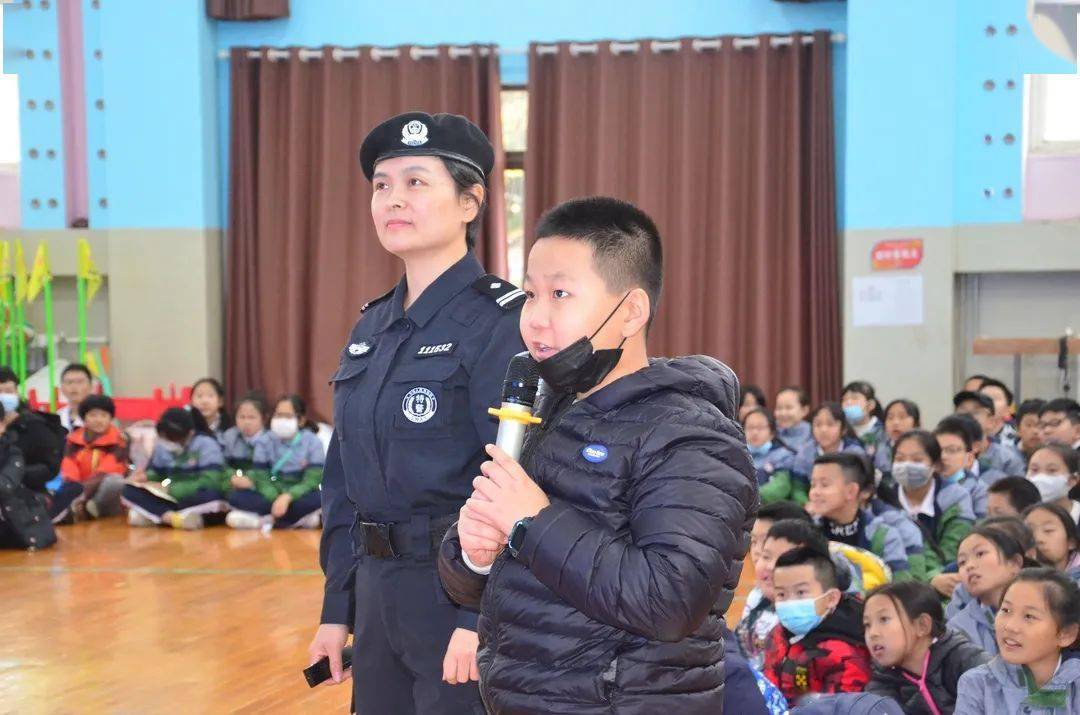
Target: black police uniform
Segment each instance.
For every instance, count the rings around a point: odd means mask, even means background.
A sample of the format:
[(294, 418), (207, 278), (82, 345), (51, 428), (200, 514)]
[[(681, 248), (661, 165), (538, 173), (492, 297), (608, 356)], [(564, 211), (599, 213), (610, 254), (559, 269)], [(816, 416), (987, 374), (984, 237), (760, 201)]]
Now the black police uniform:
[[(435, 560), (439, 543), (472, 490), (471, 483), (485, 458), (484, 445), (494, 441), (498, 424), (486, 411), (498, 403), (509, 358), (524, 349), (519, 330), (519, 316), (525, 293), (508, 282), (485, 273), (471, 251), (433, 282), (406, 310), (404, 277), (394, 290), (364, 306), (333, 375), (335, 432), (327, 457), (322, 488), (324, 528), (320, 554), (326, 582), (321, 623), (351, 624), (356, 645), (353, 657), (355, 704), (359, 713), (484, 713), (475, 683), (451, 687), (442, 681), (442, 663), (450, 637), (455, 628), (476, 629), (477, 613), (453, 605), (439, 582)], [(408, 130), (427, 139), (413, 153), (431, 156), (457, 151), (489, 172), (492, 161), (461, 137), (463, 118), (412, 113), (383, 124), (366, 140), (361, 159), (367, 176), (382, 153), (368, 153), (370, 143), (380, 137), (394, 151)]]

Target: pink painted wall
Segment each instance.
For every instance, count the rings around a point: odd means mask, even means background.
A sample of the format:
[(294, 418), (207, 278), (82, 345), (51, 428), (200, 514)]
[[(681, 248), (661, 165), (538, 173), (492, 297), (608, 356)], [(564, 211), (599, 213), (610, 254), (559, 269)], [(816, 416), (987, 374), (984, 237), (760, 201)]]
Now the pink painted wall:
[(1047, 155), (1031, 154), (1027, 159), (1023, 209), (1023, 220), (1067, 220), (1080, 218), (1080, 154), (1066, 155)]
[(20, 225), (20, 203), (19, 180), (17, 168), (0, 167), (0, 229), (17, 229)]

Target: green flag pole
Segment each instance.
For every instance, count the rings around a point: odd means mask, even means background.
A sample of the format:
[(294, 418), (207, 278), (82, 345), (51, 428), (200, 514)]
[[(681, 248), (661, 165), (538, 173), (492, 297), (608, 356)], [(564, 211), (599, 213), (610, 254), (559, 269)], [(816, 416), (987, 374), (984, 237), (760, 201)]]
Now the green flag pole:
[(48, 383), (50, 412), (55, 412), (57, 408), (56, 391), (56, 346), (54, 332), (52, 295), (51, 286), (52, 278), (47, 276), (43, 282), (46, 331), (47, 343)]
[(17, 333), (16, 337), (18, 349), (18, 368), (17, 372), (19, 376), (21, 396), (25, 399), (27, 394), (26, 387), (27, 361), (27, 350), (25, 330), (26, 320), (25, 301), (17, 305), (17, 309), (16, 327)]
[(79, 363), (85, 363), (88, 352), (87, 339), (87, 284), (86, 279), (80, 276), (77, 280), (78, 306), (79, 348)]
[(0, 364), (8, 366), (8, 344), (11, 320), (10, 317), (10, 307), (6, 302), (2, 307), (2, 324), (0, 327), (3, 331), (0, 340)]

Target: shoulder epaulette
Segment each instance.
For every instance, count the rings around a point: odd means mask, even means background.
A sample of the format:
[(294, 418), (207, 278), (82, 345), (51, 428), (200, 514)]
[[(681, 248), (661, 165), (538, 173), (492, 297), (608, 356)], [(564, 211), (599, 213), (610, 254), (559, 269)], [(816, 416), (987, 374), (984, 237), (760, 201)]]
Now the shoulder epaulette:
[(508, 281), (490, 274), (481, 277), (472, 284), (473, 288), (492, 299), (504, 310), (510, 310), (521, 305), (525, 299), (525, 292)]
[(371, 307), (389, 298), (393, 295), (396, 287), (390, 289), (388, 292), (366, 303), (360, 308), (360, 312), (363, 313)]

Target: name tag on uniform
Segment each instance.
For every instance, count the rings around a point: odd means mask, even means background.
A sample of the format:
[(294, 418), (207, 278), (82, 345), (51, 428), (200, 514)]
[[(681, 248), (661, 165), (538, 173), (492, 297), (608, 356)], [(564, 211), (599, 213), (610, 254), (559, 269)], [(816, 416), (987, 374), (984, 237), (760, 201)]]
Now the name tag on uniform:
[(416, 354), (416, 358), (425, 358), (429, 357), (451, 355), (457, 345), (451, 342), (449, 343), (444, 343), (431, 345), (427, 345), (420, 347)]

